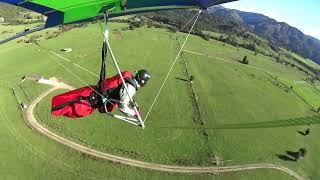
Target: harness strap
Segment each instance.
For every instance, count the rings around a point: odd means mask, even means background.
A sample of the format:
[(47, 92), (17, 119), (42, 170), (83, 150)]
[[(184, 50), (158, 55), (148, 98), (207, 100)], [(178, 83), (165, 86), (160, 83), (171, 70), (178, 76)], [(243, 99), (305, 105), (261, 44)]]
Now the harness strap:
[[(105, 81), (106, 77), (106, 67), (105, 67), (106, 65), (108, 49), (106, 40), (104, 40), (103, 43), (101, 51), (101, 56), (102, 54), (101, 58), (102, 62), (101, 61), (100, 77), (99, 81), (96, 87), (96, 90), (100, 93), (102, 93), (101, 87), (102, 89), (102, 83), (104, 79)], [(108, 21), (107, 14), (105, 14), (105, 22), (107, 26)], [(106, 25), (106, 30), (105, 30), (107, 33), (107, 37), (108, 35), (108, 30)]]
[(136, 90), (137, 92), (138, 90), (138, 88), (137, 83), (136, 83), (134, 78), (133, 77), (131, 78), (125, 78), (125, 82), (131, 84)]
[(102, 83), (105, 78), (106, 80), (106, 70), (105, 65), (107, 57), (107, 47), (106, 42), (103, 42), (102, 51), (102, 60), (101, 64), (100, 77), (99, 81), (96, 87), (96, 90), (100, 93), (101, 93)]

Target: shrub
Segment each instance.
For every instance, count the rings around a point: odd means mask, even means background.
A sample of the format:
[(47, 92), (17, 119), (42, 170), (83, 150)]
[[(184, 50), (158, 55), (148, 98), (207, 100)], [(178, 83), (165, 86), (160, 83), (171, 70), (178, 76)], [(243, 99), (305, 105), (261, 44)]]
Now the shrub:
[(129, 26), (129, 30), (134, 30), (135, 28), (135, 26), (131, 24)]
[(153, 26), (153, 22), (152, 21), (148, 21), (147, 24), (147, 28), (152, 28)]
[(194, 81), (195, 78), (192, 74), (189, 79), (191, 82)]
[(247, 56), (244, 56), (243, 60), (242, 61), (243, 64), (249, 64), (249, 62)]
[(169, 26), (171, 27), (168, 27), (169, 31), (175, 33), (179, 30), (175, 27), (173, 26)]
[(305, 157), (305, 156), (307, 152), (308, 151), (304, 148), (300, 148), (299, 151), (299, 157)]
[(255, 52), (257, 50), (256, 45), (252, 43), (253, 44), (245, 44), (244, 47), (245, 48), (247, 49)]
[(20, 39), (16, 42), (18, 43), (22, 43), (23, 41), (23, 39)]
[(205, 34), (201, 33), (201, 36), (204, 40), (209, 41), (210, 39), (210, 35), (209, 34)]
[(220, 41), (224, 42), (224, 36), (222, 35), (220, 35), (219, 40)]

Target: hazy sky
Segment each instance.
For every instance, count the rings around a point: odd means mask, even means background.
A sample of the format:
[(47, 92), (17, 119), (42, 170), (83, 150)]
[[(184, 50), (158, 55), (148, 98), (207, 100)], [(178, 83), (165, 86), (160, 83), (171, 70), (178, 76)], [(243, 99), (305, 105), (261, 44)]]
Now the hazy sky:
[(320, 0), (242, 0), (226, 4), (223, 6), (232, 9), (237, 9), (243, 11), (260, 13), (270, 17), (280, 22), (285, 22), (292, 26), (297, 28), (304, 33), (315, 37), (320, 39)]

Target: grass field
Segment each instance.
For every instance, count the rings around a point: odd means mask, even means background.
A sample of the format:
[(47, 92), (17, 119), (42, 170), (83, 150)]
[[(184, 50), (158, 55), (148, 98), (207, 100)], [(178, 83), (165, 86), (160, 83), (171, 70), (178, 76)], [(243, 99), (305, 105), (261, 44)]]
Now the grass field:
[[(282, 82), (293, 84), (306, 78), (300, 71), (279, 64), (262, 55), (255, 55), (250, 51), (230, 46), (217, 41), (205, 41), (198, 37), (192, 36), (184, 49), (211, 56), (201, 56), (184, 52), (168, 81), (146, 123), (147, 127), (144, 131), (97, 113), (89, 117), (76, 120), (64, 118), (54, 118), (50, 116), (50, 105), (51, 97), (64, 91), (56, 92), (42, 102), (37, 108), (36, 114), (43, 124), (58, 133), (82, 143), (110, 153), (143, 160), (168, 164), (191, 165), (214, 165), (213, 156), (217, 156), (228, 165), (251, 163), (271, 163), (280, 164), (290, 168), (305, 177), (314, 178), (320, 177), (316, 168), (320, 163), (319, 158), (315, 158), (320, 145), (317, 140), (319, 125), (313, 125), (311, 135), (304, 137), (295, 131), (307, 129), (308, 122), (315, 123), (319, 122), (305, 117), (318, 115), (310, 109), (309, 103), (316, 107), (320, 96), (313, 86), (301, 84), (294, 88), (295, 92), (290, 91)], [(165, 179), (213, 179), (291, 179), (280, 172), (261, 170), (242, 173), (232, 173), (224, 175), (180, 175), (147, 171), (99, 161), (82, 155), (53, 142), (31, 130), (24, 123), (16, 101), (9, 88), (14, 86), (23, 101), (29, 101), (25, 94), (32, 100), (49, 87), (26, 82), (21, 83), (22, 88), (15, 86), (24, 74), (39, 73), (47, 77), (54, 76), (73, 86), (80, 87), (85, 85), (57, 63), (61, 62), (83, 81), (89, 84), (96, 84), (97, 78), (48, 53), (45, 49), (49, 49), (94, 72), (99, 73), (101, 36), (98, 25), (95, 24), (83, 29), (75, 29), (53, 39), (40, 41), (40, 46), (9, 43), (1, 47), (0, 52), (1, 66), (2, 98), (9, 97), (10, 106), (2, 107), (1, 123), (5, 125), (4, 135), (14, 139), (1, 139), (3, 144), (8, 144), (13, 150), (5, 149), (7, 161), (12, 163), (4, 172), (9, 178), (15, 175), (9, 172), (20, 158), (25, 164), (20, 164), (18, 168), (20, 173), (19, 177), (63, 179), (89, 179), (121, 179), (126, 178), (139, 179), (144, 178)], [(120, 31), (126, 24), (111, 24), (111, 42), (122, 69), (135, 70), (143, 68), (152, 71), (152, 79), (148, 86), (139, 91), (137, 99), (145, 114), (173, 60), (178, 51), (178, 41), (182, 42), (186, 34), (170, 33), (163, 29), (141, 28), (131, 31)], [(285, 162), (277, 158), (276, 154), (284, 154), (288, 150), (295, 151), (304, 146), (308, 151), (307, 157), (297, 162)], [(191, 94), (190, 83), (178, 79), (188, 79), (185, 72), (186, 68), (195, 78), (193, 85), (198, 101)], [(249, 57), (249, 67), (239, 62), (245, 54)], [(63, 54), (59, 49), (72, 47), (73, 53)], [(201, 115), (197, 116), (194, 106), (195, 101), (199, 105)], [(108, 63), (108, 75), (116, 73)], [(29, 169), (42, 169), (34, 174), (28, 173)], [(21, 154), (22, 158), (14, 156), (15, 153)], [(198, 125), (201, 120), (205, 125)], [(289, 124), (298, 126), (285, 127)], [(187, 62), (185, 67), (183, 59)], [(15, 144), (21, 146), (16, 148)]]
[(311, 59), (306, 59), (294, 53), (292, 53), (293, 56), (306, 64), (318, 70), (320, 69), (320, 66), (316, 63), (310, 60)]

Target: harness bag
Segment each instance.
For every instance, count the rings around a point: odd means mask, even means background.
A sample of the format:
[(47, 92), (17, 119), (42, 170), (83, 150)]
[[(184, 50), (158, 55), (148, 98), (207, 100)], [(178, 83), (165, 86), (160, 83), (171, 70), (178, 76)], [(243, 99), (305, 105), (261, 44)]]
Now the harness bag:
[(55, 96), (52, 100), (52, 110), (51, 114), (54, 116), (66, 116), (71, 118), (75, 118), (82, 117), (89, 115), (95, 111), (95, 109), (91, 106), (87, 100), (87, 99), (92, 93), (93, 90), (91, 88), (95, 88), (94, 86), (90, 87), (83, 87), (66, 93)]
[[(101, 102), (101, 98), (97, 93), (95, 93), (93, 89), (96, 89), (96, 86), (86, 87), (84, 87), (62, 94), (58, 95), (52, 98), (52, 110), (51, 114), (54, 116), (66, 116), (71, 118), (75, 118), (87, 116), (93, 113), (96, 108), (103, 109), (98, 107), (104, 104), (98, 103), (97, 102)], [(120, 75), (116, 75), (112, 77), (107, 79), (106, 79), (101, 82), (101, 90), (98, 92), (107, 98), (120, 99), (119, 95), (119, 91), (123, 84)], [(136, 84), (132, 82), (133, 78), (131, 72), (125, 71), (121, 73), (126, 82), (130, 83), (136, 87)], [(112, 104), (109, 102), (107, 105), (109, 112), (113, 111), (118, 105), (118, 102), (112, 102)], [(97, 101), (97, 97), (100, 100)]]

